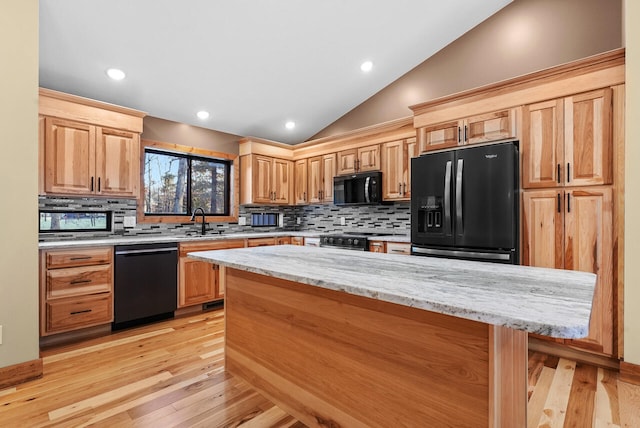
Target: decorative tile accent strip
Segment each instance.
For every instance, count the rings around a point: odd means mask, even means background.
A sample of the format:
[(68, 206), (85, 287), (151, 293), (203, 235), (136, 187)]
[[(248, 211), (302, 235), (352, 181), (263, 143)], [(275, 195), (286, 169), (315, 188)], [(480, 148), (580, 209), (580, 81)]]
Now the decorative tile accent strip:
[[(242, 226), (235, 223), (208, 223), (209, 233), (216, 234), (304, 230), (325, 232), (353, 230), (410, 234), (410, 205), (407, 201), (387, 205), (367, 206), (353, 206), (343, 207), (331, 205), (290, 206), (284, 207), (262, 206), (240, 206), (239, 217), (246, 219), (246, 225)], [(128, 199), (77, 197), (59, 197), (39, 196), (39, 209), (61, 211), (113, 211), (113, 227), (111, 232), (69, 232), (41, 233), (39, 237), (40, 241), (52, 241), (78, 239), (106, 238), (114, 235), (119, 236), (172, 235), (198, 234), (201, 225), (188, 221), (181, 223), (138, 223), (134, 228), (124, 228), (124, 216), (136, 216), (137, 205), (135, 200)], [(255, 228), (251, 226), (252, 213), (271, 213), (283, 215), (283, 227), (271, 226)], [(345, 225), (341, 225), (341, 218), (345, 218)], [(299, 217), (301, 224), (296, 224)]]

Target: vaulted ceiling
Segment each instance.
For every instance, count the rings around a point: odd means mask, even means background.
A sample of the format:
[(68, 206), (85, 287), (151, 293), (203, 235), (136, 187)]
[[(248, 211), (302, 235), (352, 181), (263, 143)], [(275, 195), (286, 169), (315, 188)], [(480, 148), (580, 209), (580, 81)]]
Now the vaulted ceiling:
[[(145, 111), (152, 116), (244, 136), (254, 136), (289, 143), (303, 142), (508, 4), (512, 0), (396, 0), (392, 1), (344, 0), (305, 1), (297, 0), (181, 0), (40, 0), (40, 86)], [(109, 79), (105, 71), (110, 68), (120, 68), (127, 76), (119, 82)], [(372, 61), (372, 70), (364, 73), (360, 67), (364, 61)], [(210, 113), (207, 119), (197, 118), (196, 113), (202, 110)], [(296, 122), (293, 130), (285, 127), (286, 121)]]

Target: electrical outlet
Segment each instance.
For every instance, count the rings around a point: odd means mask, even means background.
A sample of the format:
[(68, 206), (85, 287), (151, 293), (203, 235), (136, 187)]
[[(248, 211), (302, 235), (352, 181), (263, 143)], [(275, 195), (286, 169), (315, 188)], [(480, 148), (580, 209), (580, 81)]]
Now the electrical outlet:
[(279, 213), (278, 216), (278, 226), (280, 227), (284, 227), (284, 215), (283, 213)]
[(245, 217), (239, 217), (238, 220), (238, 225), (243, 226), (247, 224), (247, 218)]
[(344, 217), (340, 217), (340, 224), (343, 226), (347, 225), (346, 224), (346, 218)]
[(301, 224), (301, 217), (297, 217), (296, 220), (296, 224), (299, 225)]
[(128, 228), (132, 228), (136, 226), (136, 217), (134, 216), (125, 216), (123, 220), (123, 226)]

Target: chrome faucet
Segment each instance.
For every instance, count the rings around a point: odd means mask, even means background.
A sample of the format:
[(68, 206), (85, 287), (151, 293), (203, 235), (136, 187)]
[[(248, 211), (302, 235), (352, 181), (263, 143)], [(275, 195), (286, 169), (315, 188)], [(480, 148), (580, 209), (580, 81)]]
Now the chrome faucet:
[(202, 216), (202, 225), (201, 234), (205, 236), (206, 230), (206, 223), (205, 214), (203, 208), (199, 207), (193, 211), (190, 221), (195, 221), (196, 214), (199, 210)]

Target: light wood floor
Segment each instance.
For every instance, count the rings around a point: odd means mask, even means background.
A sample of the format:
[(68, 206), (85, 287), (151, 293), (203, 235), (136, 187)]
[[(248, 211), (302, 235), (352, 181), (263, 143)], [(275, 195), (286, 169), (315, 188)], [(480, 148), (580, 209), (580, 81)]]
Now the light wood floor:
[[(0, 427), (83, 426), (128, 427), (284, 427), (305, 428), (302, 424), (253, 390), (247, 383), (224, 372), (223, 359), (224, 321), (222, 310), (217, 310), (124, 331), (74, 345), (61, 346), (43, 351), (44, 378), (0, 391)], [(554, 427), (640, 427), (640, 387), (619, 382), (615, 372), (531, 352), (529, 360), (529, 426)]]

